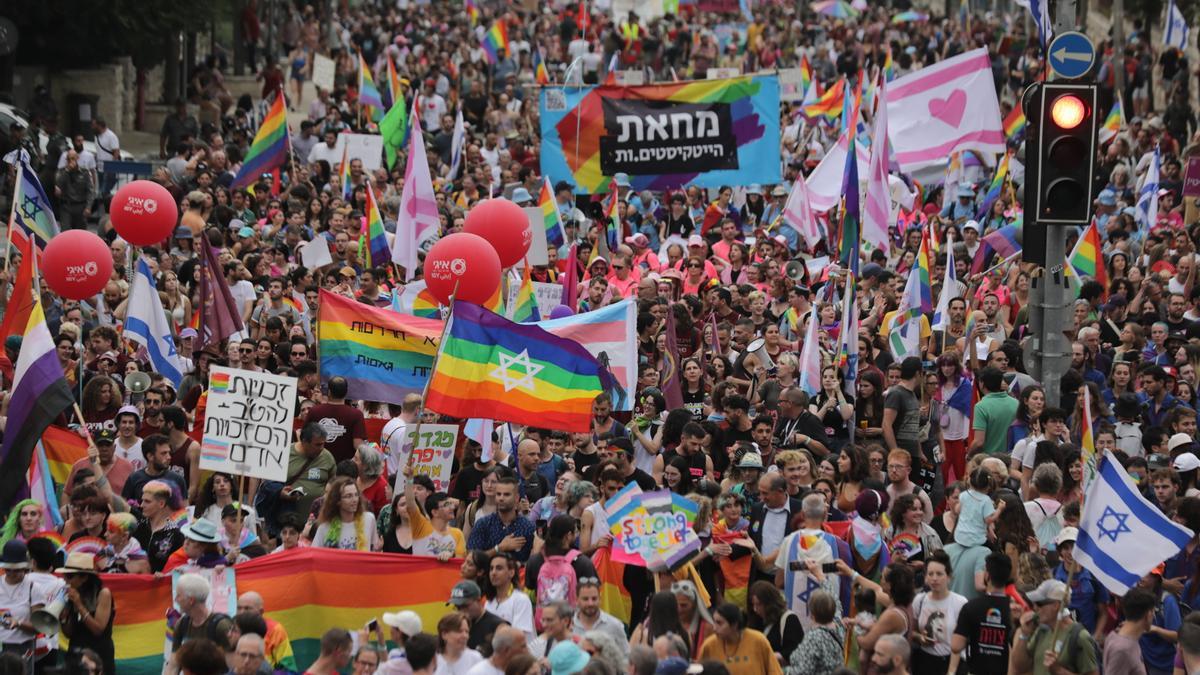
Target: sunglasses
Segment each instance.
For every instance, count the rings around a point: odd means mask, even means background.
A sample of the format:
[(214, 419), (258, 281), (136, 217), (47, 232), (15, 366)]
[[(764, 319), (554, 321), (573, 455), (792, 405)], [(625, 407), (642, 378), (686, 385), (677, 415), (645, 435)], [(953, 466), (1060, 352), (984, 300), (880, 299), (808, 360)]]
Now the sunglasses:
[(244, 354), (249, 354), (254, 352), (253, 348), (240, 348), (239, 351)]
[(690, 263), (686, 266), (689, 268), (700, 268), (704, 267), (701, 264), (697, 263)]

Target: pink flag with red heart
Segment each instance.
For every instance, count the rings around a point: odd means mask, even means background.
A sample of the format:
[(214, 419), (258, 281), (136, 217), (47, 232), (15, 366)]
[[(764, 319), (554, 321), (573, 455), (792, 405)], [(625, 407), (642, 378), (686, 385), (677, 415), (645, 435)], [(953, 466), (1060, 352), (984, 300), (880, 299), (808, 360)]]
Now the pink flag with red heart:
[(904, 171), (947, 162), (951, 154), (957, 151), (970, 150), (998, 154), (1005, 153), (1005, 136), (990, 62), (986, 49), (977, 49), (920, 70), (889, 83), (887, 99), (888, 130), (898, 163)]

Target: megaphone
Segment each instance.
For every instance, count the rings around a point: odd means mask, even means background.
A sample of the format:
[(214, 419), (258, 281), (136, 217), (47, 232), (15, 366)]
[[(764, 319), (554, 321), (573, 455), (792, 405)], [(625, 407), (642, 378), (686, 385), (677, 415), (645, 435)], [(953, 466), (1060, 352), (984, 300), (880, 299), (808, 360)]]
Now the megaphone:
[(142, 394), (150, 388), (151, 384), (151, 378), (149, 374), (141, 371), (135, 371), (126, 375), (124, 379), (124, 383), (129, 392), (135, 394)]
[(804, 263), (798, 260), (791, 260), (785, 264), (784, 271), (785, 275), (790, 279), (798, 282), (802, 280), (805, 270)]
[(30, 623), (41, 633), (45, 635), (54, 635), (60, 631), (60, 617), (66, 606), (67, 600), (64, 587), (58, 593), (53, 600), (41, 609), (35, 611), (31, 614)]
[(768, 370), (776, 366), (766, 349), (765, 338), (758, 338), (747, 344), (747, 353), (756, 356), (763, 367)]

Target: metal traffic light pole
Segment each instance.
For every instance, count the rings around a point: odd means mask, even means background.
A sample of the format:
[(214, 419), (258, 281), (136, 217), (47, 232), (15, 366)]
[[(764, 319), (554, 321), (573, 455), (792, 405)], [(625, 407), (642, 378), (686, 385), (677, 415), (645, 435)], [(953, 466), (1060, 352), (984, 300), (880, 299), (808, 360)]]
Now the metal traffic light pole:
[[(1054, 225), (1043, 225), (1036, 223), (1039, 213), (1027, 206), (1036, 202), (1038, 186), (1036, 178), (1031, 182), (1027, 173), (1025, 185), (1025, 238), (1027, 247), (1030, 236), (1044, 236), (1044, 256), (1041, 274), (1034, 274), (1031, 279), (1032, 310), (1030, 316), (1031, 342), (1024, 350), (1026, 367), (1030, 375), (1040, 382), (1044, 389), (1046, 406), (1062, 406), (1061, 381), (1070, 364), (1072, 347), (1063, 330), (1072, 325), (1073, 317), (1068, 307), (1070, 303), (1065, 270), (1066, 258), (1066, 227)], [(1055, 33), (1075, 30), (1076, 0), (1058, 0), (1056, 4)], [(1035, 111), (1032, 103), (1037, 102), (1040, 109), (1042, 94), (1028, 99), (1031, 104), (1026, 112), (1027, 120)], [(1026, 158), (1028, 163), (1033, 154), (1029, 145), (1030, 135), (1026, 134)]]

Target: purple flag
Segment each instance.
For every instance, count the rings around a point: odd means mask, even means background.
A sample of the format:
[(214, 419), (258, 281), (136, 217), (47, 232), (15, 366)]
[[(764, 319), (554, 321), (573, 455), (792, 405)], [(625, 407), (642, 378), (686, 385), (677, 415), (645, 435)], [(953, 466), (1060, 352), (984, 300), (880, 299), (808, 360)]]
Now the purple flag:
[(216, 254), (206, 236), (200, 236), (204, 259), (200, 285), (201, 319), (195, 349), (200, 352), (208, 344), (216, 344), (244, 328), (240, 311), (225, 280), (223, 269)]
[(578, 273), (577, 245), (572, 243), (568, 256), (565, 269), (562, 275), (561, 282), (563, 288), (562, 299), (562, 303), (569, 307), (573, 311), (577, 311)]

